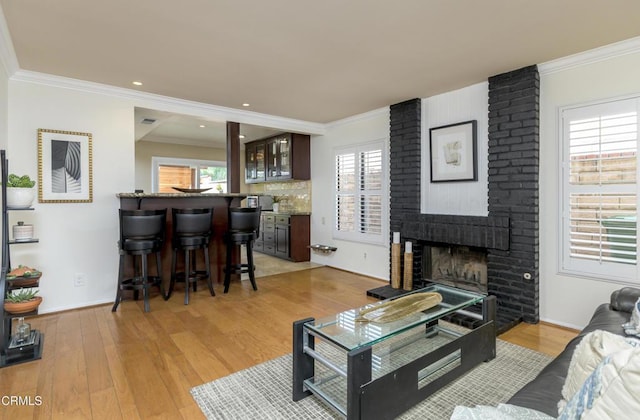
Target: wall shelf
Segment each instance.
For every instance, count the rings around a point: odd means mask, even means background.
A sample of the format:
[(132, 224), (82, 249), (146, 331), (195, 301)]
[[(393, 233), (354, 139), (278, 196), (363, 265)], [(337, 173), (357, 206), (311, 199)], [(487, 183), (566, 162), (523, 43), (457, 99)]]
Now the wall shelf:
[[(0, 295), (4, 301), (7, 291), (38, 286), (40, 277), (34, 278), (19, 277), (7, 280), (7, 275), (11, 270), (9, 245), (39, 243), (38, 239), (32, 239), (24, 241), (9, 240), (8, 211), (16, 211), (33, 210), (33, 208), (6, 208), (6, 189), (8, 174), (8, 163), (5, 150), (0, 150), (2, 213), (2, 256), (0, 276)], [(31, 338), (27, 343), (17, 346), (11, 335), (13, 318), (37, 315), (37, 309), (31, 312), (22, 314), (12, 314), (7, 312), (2, 308), (2, 322), (0, 322), (0, 368), (20, 363), (41, 359), (44, 340), (44, 334), (37, 330), (32, 330)]]

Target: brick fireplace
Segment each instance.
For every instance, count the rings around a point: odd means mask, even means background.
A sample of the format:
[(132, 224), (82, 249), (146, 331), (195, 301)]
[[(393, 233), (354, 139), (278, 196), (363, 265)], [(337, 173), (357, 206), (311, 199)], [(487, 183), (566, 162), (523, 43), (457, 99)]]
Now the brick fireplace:
[(535, 323), (539, 321), (538, 213), (539, 121), (539, 77), (536, 65), (489, 78), (488, 129), (489, 135), (488, 178), (488, 217), (428, 214), (420, 214), (421, 134), (421, 99), (415, 99), (390, 106), (390, 232), (399, 231), (404, 241), (413, 241), (413, 287), (425, 287), (431, 280), (424, 276), (425, 260), (424, 250), (431, 246), (453, 249), (458, 246), (471, 248), (486, 256), (486, 291), (497, 298), (498, 331), (504, 331), (522, 320)]

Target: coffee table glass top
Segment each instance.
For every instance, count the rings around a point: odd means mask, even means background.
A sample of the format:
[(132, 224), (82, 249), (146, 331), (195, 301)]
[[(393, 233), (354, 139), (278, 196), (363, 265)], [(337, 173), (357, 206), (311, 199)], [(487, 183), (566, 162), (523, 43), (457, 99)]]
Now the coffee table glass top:
[[(435, 321), (448, 314), (463, 309), (480, 302), (484, 299), (485, 295), (442, 285), (431, 285), (425, 288), (413, 291), (394, 298), (370, 304), (306, 323), (305, 327), (314, 334), (331, 342), (349, 351), (365, 346), (369, 346), (420, 325)], [(396, 321), (384, 323), (368, 322), (355, 322), (360, 310), (373, 307), (387, 301), (411, 294), (426, 292), (436, 292), (442, 294), (442, 302), (438, 305), (425, 311), (412, 314)]]

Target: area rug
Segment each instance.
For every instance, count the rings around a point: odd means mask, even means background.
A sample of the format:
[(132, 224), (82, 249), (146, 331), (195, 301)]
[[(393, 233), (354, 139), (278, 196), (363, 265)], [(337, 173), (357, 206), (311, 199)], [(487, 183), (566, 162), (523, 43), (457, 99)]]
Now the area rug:
[[(298, 402), (292, 402), (292, 355), (288, 354), (191, 389), (191, 394), (205, 415), (209, 419), (338, 419), (342, 418), (314, 396), (310, 396)], [(506, 402), (516, 391), (535, 377), (552, 359), (552, 357), (497, 339), (497, 355), (494, 360), (480, 365), (401, 415), (399, 419), (429, 419), (438, 420), (449, 419), (455, 406), (495, 405), (501, 402)]]

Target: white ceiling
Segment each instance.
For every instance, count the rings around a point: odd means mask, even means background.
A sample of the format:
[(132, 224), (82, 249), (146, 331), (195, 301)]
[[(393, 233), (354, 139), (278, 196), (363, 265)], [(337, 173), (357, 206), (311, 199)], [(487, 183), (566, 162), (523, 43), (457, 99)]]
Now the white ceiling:
[[(135, 141), (147, 141), (194, 146), (220, 148), (226, 148), (226, 123), (185, 115), (137, 107), (135, 111)], [(245, 142), (270, 136), (282, 132), (278, 130), (246, 124), (240, 124), (240, 134), (245, 137), (240, 141)], [(153, 120), (151, 124), (142, 123), (144, 119)]]
[[(482, 0), (402, 0), (398, 1), (368, 0), (180, 0), (119, 0), (97, 1), (75, 0), (0, 0), (20, 68), (239, 109), (245, 101), (251, 104), (250, 111), (312, 122), (326, 123), (416, 97), (427, 97), (483, 81), (492, 75), (551, 60), (640, 35), (640, 0)], [(131, 84), (135, 79), (145, 83), (139, 89)]]

